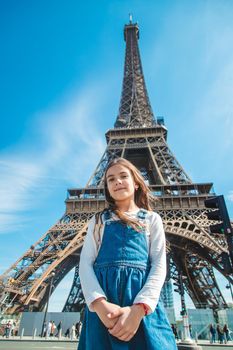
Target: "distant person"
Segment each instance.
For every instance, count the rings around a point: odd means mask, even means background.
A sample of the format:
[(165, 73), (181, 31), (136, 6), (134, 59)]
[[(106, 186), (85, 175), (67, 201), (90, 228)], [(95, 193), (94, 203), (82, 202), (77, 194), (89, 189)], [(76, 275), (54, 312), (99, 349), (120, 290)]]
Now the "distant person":
[(71, 338), (70, 337), (70, 328), (67, 328), (67, 329), (65, 333), (65, 337)]
[(216, 342), (216, 330), (215, 325), (211, 324), (210, 325), (209, 329), (210, 333), (210, 342), (211, 344)]
[(172, 330), (174, 334), (176, 340), (178, 340), (179, 339), (177, 331), (177, 326), (175, 324), (171, 324)]
[(81, 320), (80, 321), (79, 332), (79, 336), (81, 334), (82, 326), (83, 324)]
[(15, 335), (16, 327), (16, 322), (14, 321), (11, 327), (11, 334), (14, 338)]
[(17, 336), (18, 335), (19, 325), (15, 322), (14, 321), (15, 325), (14, 332), (14, 336)]
[(190, 338), (193, 338), (192, 330), (192, 326), (193, 325), (189, 324), (189, 328)]
[(224, 337), (225, 339), (225, 343), (226, 343), (230, 340), (229, 329), (227, 324), (225, 324), (223, 328)]
[(52, 321), (51, 325), (51, 329), (50, 336), (53, 337), (56, 329), (57, 328), (54, 321)]
[(47, 337), (50, 337), (51, 331), (52, 323), (50, 320), (47, 325), (46, 334)]
[(12, 325), (10, 321), (9, 320), (5, 326), (5, 330), (3, 336), (4, 337), (5, 336), (7, 338), (11, 337), (10, 336), (11, 329)]
[(76, 327), (74, 323), (71, 328), (71, 340), (77, 339), (76, 338)]
[(222, 327), (219, 326), (221, 325), (217, 325), (217, 328), (218, 340), (220, 344), (223, 344), (224, 338), (224, 333)]
[(58, 337), (60, 332), (61, 329), (62, 331), (62, 321), (60, 321), (57, 327), (57, 332), (56, 337)]
[(75, 326), (76, 330), (76, 338), (78, 338), (80, 334), (80, 329), (81, 321), (78, 321)]

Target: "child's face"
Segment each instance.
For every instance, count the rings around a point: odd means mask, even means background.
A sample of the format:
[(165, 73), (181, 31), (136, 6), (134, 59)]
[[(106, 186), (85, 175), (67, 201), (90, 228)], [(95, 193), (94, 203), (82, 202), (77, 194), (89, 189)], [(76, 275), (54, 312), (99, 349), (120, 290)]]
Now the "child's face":
[(119, 164), (117, 164), (108, 169), (106, 176), (107, 184), (108, 189), (111, 196), (116, 202), (119, 201), (131, 199), (134, 199), (135, 188), (138, 186), (135, 183), (131, 173), (129, 169)]

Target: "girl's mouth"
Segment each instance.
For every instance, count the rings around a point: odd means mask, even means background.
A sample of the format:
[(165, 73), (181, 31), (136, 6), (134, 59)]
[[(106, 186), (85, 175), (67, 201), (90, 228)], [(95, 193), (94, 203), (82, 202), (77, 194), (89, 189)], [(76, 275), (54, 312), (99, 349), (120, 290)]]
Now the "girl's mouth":
[(116, 192), (117, 192), (117, 191), (125, 189), (126, 188), (119, 188), (113, 191)]

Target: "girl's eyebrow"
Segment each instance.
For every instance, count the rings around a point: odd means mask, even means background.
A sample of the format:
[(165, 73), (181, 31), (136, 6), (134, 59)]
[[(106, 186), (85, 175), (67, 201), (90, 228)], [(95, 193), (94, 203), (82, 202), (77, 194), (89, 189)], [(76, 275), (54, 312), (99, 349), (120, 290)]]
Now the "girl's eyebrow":
[[(114, 177), (114, 174), (109, 174), (107, 177), (107, 178), (112, 177)], [(125, 171), (121, 171), (120, 174), (127, 174), (127, 172)]]

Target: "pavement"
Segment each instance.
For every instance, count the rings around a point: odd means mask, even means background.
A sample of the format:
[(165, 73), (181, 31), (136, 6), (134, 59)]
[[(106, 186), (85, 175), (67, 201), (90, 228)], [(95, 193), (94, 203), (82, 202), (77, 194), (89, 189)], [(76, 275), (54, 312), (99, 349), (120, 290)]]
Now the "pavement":
[[(65, 338), (59, 340), (56, 338), (52, 338), (46, 339), (38, 337), (34, 339), (32, 337), (28, 337), (24, 336), (22, 340), (20, 337), (12, 337), (8, 339), (0, 337), (0, 350), (47, 350), (76, 350), (78, 342), (77, 340), (72, 340)], [(233, 341), (231, 341), (227, 344), (210, 344), (208, 340), (199, 340), (198, 345), (202, 346), (202, 350), (222, 350), (226, 349), (229, 350), (233, 350)]]
[(77, 342), (70, 343), (60, 342), (48, 343), (50, 342), (37, 342), (39, 341), (34, 342), (30, 341), (31, 342), (23, 341), (16, 341), (18, 342), (12, 341), (3, 341), (5, 342), (0, 341), (0, 349), (3, 350), (76, 350), (77, 348)]
[(22, 340), (20, 337), (12, 337), (8, 339), (0, 337), (0, 350), (75, 350), (77, 349), (78, 341), (76, 340), (72, 340), (65, 338), (63, 338), (59, 340), (57, 338), (51, 339), (45, 339), (40, 337), (36, 337), (34, 340), (33, 337), (28, 337), (24, 336)]

